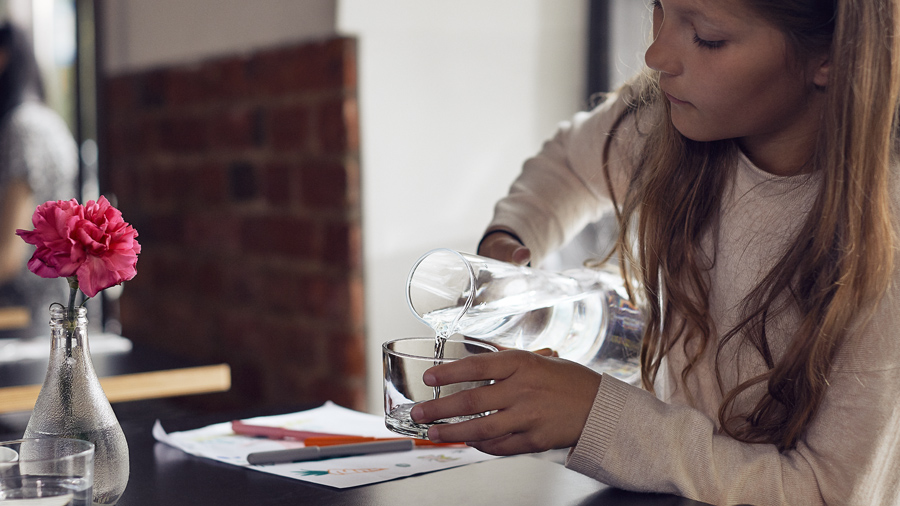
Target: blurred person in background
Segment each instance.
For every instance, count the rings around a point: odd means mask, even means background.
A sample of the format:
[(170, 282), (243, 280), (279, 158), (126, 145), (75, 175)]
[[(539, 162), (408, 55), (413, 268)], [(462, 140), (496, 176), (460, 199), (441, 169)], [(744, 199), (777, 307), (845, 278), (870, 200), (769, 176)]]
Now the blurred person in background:
[(77, 197), (75, 193), (78, 169), (77, 146), (64, 120), (45, 104), (44, 90), (31, 42), (23, 29), (9, 22), (0, 23), (0, 308), (21, 307), (30, 314), (30, 323), (16, 328), (0, 329), (0, 338), (32, 338), (46, 333), (49, 305), (65, 298), (68, 289), (64, 279), (41, 279), (26, 268), (33, 249), (15, 235), (15, 229), (32, 229), (31, 217), (37, 205), (50, 200), (66, 200)]

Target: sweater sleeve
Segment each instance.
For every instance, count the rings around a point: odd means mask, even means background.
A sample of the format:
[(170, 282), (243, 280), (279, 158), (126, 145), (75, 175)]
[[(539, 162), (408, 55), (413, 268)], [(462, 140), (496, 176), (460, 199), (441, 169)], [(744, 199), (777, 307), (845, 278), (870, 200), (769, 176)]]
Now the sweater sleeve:
[[(508, 195), (496, 204), (494, 216), (487, 230), (506, 230), (515, 233), (532, 252), (532, 263), (536, 265), (548, 254), (559, 248), (586, 226), (612, 210), (608, 187), (601, 163), (611, 127), (625, 112), (627, 104), (627, 92), (611, 94), (607, 100), (591, 111), (576, 114), (571, 121), (562, 123), (554, 137), (545, 143), (539, 153), (525, 162), (521, 173), (512, 185)], [(609, 160), (610, 170), (617, 197), (624, 194), (631, 167), (625, 146), (631, 144), (617, 137), (613, 139)], [(627, 129), (626, 138), (633, 132)]]
[(567, 460), (568, 467), (605, 483), (630, 490), (665, 492), (716, 504), (805, 504), (879, 505), (900, 504), (900, 345), (896, 335), (897, 293), (887, 295), (872, 319), (843, 346), (829, 380), (828, 391), (815, 418), (795, 449), (780, 453), (774, 445), (741, 443), (718, 430), (716, 423), (699, 411), (683, 405), (665, 403), (648, 392), (604, 375), (582, 436)]

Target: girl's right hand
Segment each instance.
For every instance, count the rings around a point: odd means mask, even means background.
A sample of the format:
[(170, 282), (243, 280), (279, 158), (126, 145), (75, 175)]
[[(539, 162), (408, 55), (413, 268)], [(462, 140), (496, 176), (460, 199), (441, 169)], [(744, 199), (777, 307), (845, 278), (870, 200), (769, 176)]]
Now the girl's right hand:
[(531, 253), (529, 249), (523, 245), (509, 233), (502, 231), (494, 231), (487, 234), (480, 245), (477, 254), (482, 256), (512, 263), (518, 265), (525, 265), (529, 263), (531, 259)]

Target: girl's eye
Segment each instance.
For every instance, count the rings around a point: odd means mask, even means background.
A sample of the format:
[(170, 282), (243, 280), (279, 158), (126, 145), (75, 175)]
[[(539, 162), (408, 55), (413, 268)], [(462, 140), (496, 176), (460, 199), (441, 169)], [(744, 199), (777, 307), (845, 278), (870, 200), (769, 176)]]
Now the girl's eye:
[(719, 49), (724, 45), (725, 41), (720, 40), (716, 41), (713, 41), (702, 39), (695, 33), (693, 39), (694, 43), (698, 45), (699, 47), (707, 49)]

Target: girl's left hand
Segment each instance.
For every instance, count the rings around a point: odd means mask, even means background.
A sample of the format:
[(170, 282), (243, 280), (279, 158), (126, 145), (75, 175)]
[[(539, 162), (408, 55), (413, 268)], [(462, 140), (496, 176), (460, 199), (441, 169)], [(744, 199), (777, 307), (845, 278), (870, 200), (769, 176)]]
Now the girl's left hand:
[(435, 442), (464, 442), (484, 452), (497, 455), (507, 455), (536, 452), (574, 446), (581, 434), (600, 384), (601, 376), (590, 369), (574, 362), (519, 350), (510, 350), (474, 356), (428, 369), (422, 377), (428, 386), (441, 386), (465, 381), (496, 380), (493, 384), (459, 392), (445, 398), (424, 402), (414, 407), (411, 414), (416, 423), (426, 423), (443, 418), (487, 412), (491, 414), (464, 422), (431, 426), (428, 432), (429, 439)]

